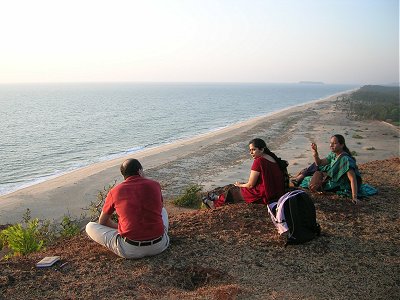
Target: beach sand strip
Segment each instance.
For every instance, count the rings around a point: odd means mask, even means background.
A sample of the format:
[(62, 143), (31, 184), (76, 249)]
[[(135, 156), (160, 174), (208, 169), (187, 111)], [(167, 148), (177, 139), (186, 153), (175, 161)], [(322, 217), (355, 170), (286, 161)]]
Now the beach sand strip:
[[(337, 95), (325, 99), (287, 109), (262, 117), (255, 118), (223, 129), (166, 145), (138, 152), (129, 156), (140, 160), (147, 176), (160, 182), (168, 211), (173, 214), (185, 211), (171, 205), (170, 200), (181, 193), (187, 187), (193, 184), (201, 184), (205, 191), (237, 181), (247, 182), (252, 160), (248, 152), (248, 143), (252, 138), (259, 137), (265, 140), (269, 148), (279, 156), (289, 161), (289, 173), (294, 174), (312, 162), (310, 142), (318, 143), (320, 155), (325, 156), (329, 151), (329, 139), (334, 134), (341, 134), (345, 136), (348, 147), (355, 152), (358, 163), (395, 157), (399, 157), (399, 128), (381, 121), (352, 121), (337, 102)], [(98, 192), (108, 185), (122, 180), (118, 167), (127, 157), (122, 158), (96, 164), (0, 197), (0, 224), (19, 222), (28, 207), (31, 211), (31, 216), (43, 219), (57, 220), (67, 213), (73, 216), (80, 216), (91, 202), (95, 202)]]

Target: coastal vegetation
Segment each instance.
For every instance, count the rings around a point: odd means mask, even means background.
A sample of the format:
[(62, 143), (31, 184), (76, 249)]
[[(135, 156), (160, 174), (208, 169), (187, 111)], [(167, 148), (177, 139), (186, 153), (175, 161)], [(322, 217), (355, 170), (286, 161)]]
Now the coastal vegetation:
[[(109, 186), (104, 186), (102, 190), (99, 190), (97, 196), (96, 201), (91, 201), (88, 207), (83, 210), (89, 211), (88, 212), (90, 220), (91, 221), (97, 221), (99, 217), (105, 202), (107, 195), (112, 188), (116, 185), (116, 181), (112, 182), (114, 183), (107, 185)], [(116, 222), (118, 222), (118, 216), (115, 212), (112, 216), (112, 220)]]
[(28, 208), (22, 218), (22, 222), (12, 225), (11, 225), (0, 231), (0, 249), (7, 248), (5, 258), (9, 258), (13, 256), (22, 256), (45, 249), (46, 246), (50, 246), (58, 239), (71, 237), (80, 233), (80, 229), (79, 224), (81, 219), (72, 218), (70, 215), (64, 215), (60, 223), (53, 223), (48, 220), (40, 220), (37, 218), (32, 219)]
[(194, 184), (187, 187), (182, 194), (174, 199), (173, 199), (172, 203), (177, 206), (189, 208), (201, 208), (202, 204), (200, 192), (201, 192), (202, 188), (200, 185)]
[(348, 112), (348, 115), (357, 120), (364, 120), (368, 119), (385, 121), (398, 126), (400, 125), (399, 120), (400, 116), (399, 99), (399, 86), (389, 86), (367, 85), (345, 97), (338, 97), (340, 101)]
[(7, 246), (10, 251), (9, 256), (17, 256), (24, 255), (41, 250), (44, 245), (44, 241), (41, 237), (41, 227), (38, 219), (33, 219), (28, 222), (25, 227), (19, 223), (11, 226), (1, 231), (0, 236), (1, 244), (1, 248)]

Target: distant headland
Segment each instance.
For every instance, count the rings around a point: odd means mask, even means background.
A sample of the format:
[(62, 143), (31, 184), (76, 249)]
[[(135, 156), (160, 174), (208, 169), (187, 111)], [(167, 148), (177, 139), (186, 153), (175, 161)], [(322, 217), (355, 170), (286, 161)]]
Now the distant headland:
[(324, 84), (324, 82), (316, 81), (299, 81), (299, 84)]

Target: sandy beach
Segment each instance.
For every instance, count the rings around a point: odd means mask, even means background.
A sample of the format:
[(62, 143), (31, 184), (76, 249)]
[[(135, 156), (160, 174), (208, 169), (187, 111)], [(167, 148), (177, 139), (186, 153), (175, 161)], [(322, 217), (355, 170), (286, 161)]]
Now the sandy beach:
[[(310, 142), (316, 142), (319, 146), (319, 151), (322, 156), (329, 152), (329, 137), (336, 133), (343, 134), (350, 150), (356, 151), (358, 163), (395, 157), (399, 156), (399, 128), (384, 122), (374, 121), (356, 121), (348, 119), (346, 112), (336, 105), (336, 95), (323, 100), (291, 108), (263, 117), (256, 118), (224, 129), (171, 144), (139, 152), (132, 156), (140, 160), (147, 176), (156, 179), (161, 183), (167, 207), (171, 214), (181, 212), (170, 204), (169, 200), (182, 192), (185, 187), (194, 183), (203, 185), (205, 190), (235, 182), (247, 180), (252, 161), (247, 149), (247, 142), (254, 137), (263, 138), (271, 150), (281, 157), (289, 161), (289, 171), (292, 175), (313, 161), (309, 148)], [(125, 157), (90, 166), (42, 183), (0, 197), (0, 224), (20, 222), (24, 212), (29, 208), (32, 216), (44, 219), (58, 219), (68, 213), (74, 216), (80, 216), (91, 201), (95, 201), (99, 190), (115, 181), (120, 182), (122, 178), (119, 173), (119, 166)]]

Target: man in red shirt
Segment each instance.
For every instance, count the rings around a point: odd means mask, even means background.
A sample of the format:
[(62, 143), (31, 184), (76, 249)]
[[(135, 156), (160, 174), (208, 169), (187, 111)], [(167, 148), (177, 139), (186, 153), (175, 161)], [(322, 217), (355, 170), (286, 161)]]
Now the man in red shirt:
[[(168, 225), (168, 216), (167, 212), (163, 206), (163, 199), (160, 184), (153, 180), (144, 177), (143, 169), (139, 161), (135, 159), (128, 159), (122, 163), (120, 169), (125, 181), (111, 189), (106, 198), (98, 223), (94, 222), (89, 222), (86, 227), (87, 234), (96, 242), (108, 248), (116, 254), (125, 258), (135, 259), (158, 254), (164, 251), (169, 246)], [(115, 211), (118, 216), (118, 223), (116, 223), (110, 218)]]

